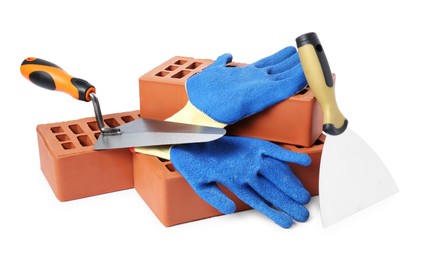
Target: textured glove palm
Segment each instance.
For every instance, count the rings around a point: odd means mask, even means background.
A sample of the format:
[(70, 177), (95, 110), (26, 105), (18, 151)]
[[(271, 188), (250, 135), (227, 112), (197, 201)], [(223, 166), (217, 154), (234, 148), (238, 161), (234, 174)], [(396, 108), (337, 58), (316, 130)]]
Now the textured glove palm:
[(253, 138), (226, 136), (215, 141), (204, 143), (176, 145), (171, 148), (171, 160), (176, 169), (180, 172), (199, 196), (222, 213), (227, 214), (235, 212), (236, 208), (234, 202), (225, 195), (216, 184), (220, 183), (230, 190), (240, 199), (265, 215), (284, 228), (289, 228), (294, 220), (302, 222), (306, 221), (309, 216), (308, 210), (303, 206), (310, 201), (310, 194), (293, 174), (286, 162), (296, 163), (305, 166), (310, 164), (311, 160), (308, 155), (289, 151), (270, 142)]

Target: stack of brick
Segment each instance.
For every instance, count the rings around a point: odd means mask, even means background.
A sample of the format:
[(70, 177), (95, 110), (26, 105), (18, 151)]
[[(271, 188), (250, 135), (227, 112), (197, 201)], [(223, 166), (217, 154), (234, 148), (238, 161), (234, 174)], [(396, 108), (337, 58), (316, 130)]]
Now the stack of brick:
[[(305, 153), (311, 156), (312, 162), (310, 166), (306, 167), (290, 164), (293, 171), (313, 196), (318, 194), (318, 179), (321, 153), (325, 136), (322, 135), (322, 115), (319, 105), (310, 90), (306, 88), (296, 95), (261, 112), (226, 128), (228, 135), (254, 137), (274, 142), (287, 149)], [(181, 175), (176, 171), (171, 162), (153, 156), (141, 154), (133, 154), (134, 186), (137, 191), (158, 218), (165, 226), (169, 226), (209, 217), (220, 215), (221, 213), (198, 197)], [(143, 75), (139, 80), (140, 106), (140, 114), (142, 118), (164, 120), (179, 111), (188, 101), (184, 85), (188, 78), (211, 64), (213, 60), (189, 58), (176, 56)], [(227, 189), (221, 187), (228, 196), (234, 199), (239, 211), (251, 208), (239, 200)], [(240, 63), (232, 63), (228, 66), (245, 66)]]
[[(169, 226), (219, 215), (221, 213), (201, 199), (192, 189), (182, 176), (175, 169), (170, 161), (144, 154), (132, 154), (128, 148), (98, 151), (93, 151), (93, 146), (100, 133), (94, 117), (64, 122), (38, 125), (37, 131), (41, 169), (59, 201), (68, 201), (126, 189), (134, 188), (165, 226)], [(290, 164), (293, 171), (313, 196), (318, 194), (318, 179), (321, 153), (325, 137), (322, 134), (322, 116), (320, 108), (311, 91), (307, 88), (296, 95), (260, 113), (247, 118), (233, 125), (227, 127), (227, 135), (255, 137), (274, 142), (287, 149), (309, 154), (313, 160), (308, 168)], [(211, 64), (213, 60), (184, 57), (174, 57), (140, 77), (139, 81), (140, 101), (140, 111), (133, 111), (108, 115), (104, 115), (105, 124), (113, 128), (141, 117), (160, 120), (164, 120), (179, 111), (187, 102), (185, 82), (188, 78)], [(236, 202), (238, 212), (250, 208), (225, 188), (221, 186), (224, 192)], [(239, 63), (233, 63), (229, 66), (244, 66)]]

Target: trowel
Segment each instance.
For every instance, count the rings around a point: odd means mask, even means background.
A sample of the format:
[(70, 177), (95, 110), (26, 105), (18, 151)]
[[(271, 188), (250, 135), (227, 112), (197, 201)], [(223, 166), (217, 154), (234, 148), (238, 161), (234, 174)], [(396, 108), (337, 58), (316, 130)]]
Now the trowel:
[(105, 126), (101, 110), (99, 101), (95, 93), (96, 89), (93, 85), (82, 79), (74, 77), (68, 74), (61, 68), (55, 64), (42, 59), (30, 57), (24, 60), (21, 65), (21, 71), (22, 75), (33, 83), (41, 87), (51, 90), (55, 90), (64, 92), (79, 100), (93, 103), (97, 124), (101, 132), (93, 149), (98, 150), (135, 147), (166, 145), (189, 143), (208, 142), (222, 137), (226, 133), (225, 129), (172, 122), (140, 118), (120, 126), (111, 128)]
[(336, 101), (334, 80), (322, 45), (316, 33), (308, 33), (298, 37), (296, 41), (301, 62), (307, 81), (321, 108), (323, 115), (323, 131), (327, 134), (321, 156), (319, 179), (319, 200), (323, 227), (327, 227), (394, 194), (398, 192), (397, 186), (388, 170), (382, 161), (369, 145), (358, 135), (348, 127), (348, 121), (339, 109)]

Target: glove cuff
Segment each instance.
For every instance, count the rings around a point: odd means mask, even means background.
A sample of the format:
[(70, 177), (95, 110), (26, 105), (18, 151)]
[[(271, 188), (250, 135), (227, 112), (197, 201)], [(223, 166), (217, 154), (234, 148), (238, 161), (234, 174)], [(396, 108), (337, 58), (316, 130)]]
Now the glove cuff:
[(217, 121), (213, 119), (203, 112), (197, 108), (189, 101), (188, 101), (186, 105), (178, 112), (172, 116), (165, 120), (168, 121), (182, 123), (212, 127), (223, 128), (228, 125)]

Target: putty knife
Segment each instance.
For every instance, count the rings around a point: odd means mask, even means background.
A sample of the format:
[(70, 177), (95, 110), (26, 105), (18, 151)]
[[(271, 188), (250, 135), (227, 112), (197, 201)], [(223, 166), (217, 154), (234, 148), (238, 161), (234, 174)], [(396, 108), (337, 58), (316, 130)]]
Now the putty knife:
[(390, 173), (382, 161), (369, 145), (353, 131), (347, 127), (348, 121), (340, 111), (336, 102), (334, 82), (330, 68), (322, 46), (316, 33), (308, 33), (298, 37), (296, 41), (301, 62), (307, 81), (321, 107), (323, 115), (323, 129), (327, 136), (323, 148), (320, 166), (319, 185), (319, 199), (323, 226), (326, 227), (341, 220), (398, 192), (398, 189)]
[(94, 147), (95, 150), (136, 147), (141, 146), (146, 146), (167, 145), (189, 143), (206, 142), (214, 140), (223, 136), (226, 131), (220, 128), (209, 127), (178, 123), (148, 119), (138, 119), (117, 127), (111, 128), (105, 127), (101, 111), (99, 102), (95, 94), (95, 87), (83, 79), (73, 77), (68, 74), (58, 66), (45, 60), (36, 58), (26, 58), (21, 65), (21, 71), (22, 75), (33, 83), (41, 87), (51, 90), (56, 90), (64, 92), (81, 101), (92, 101), (94, 108), (97, 123), (101, 133)]

